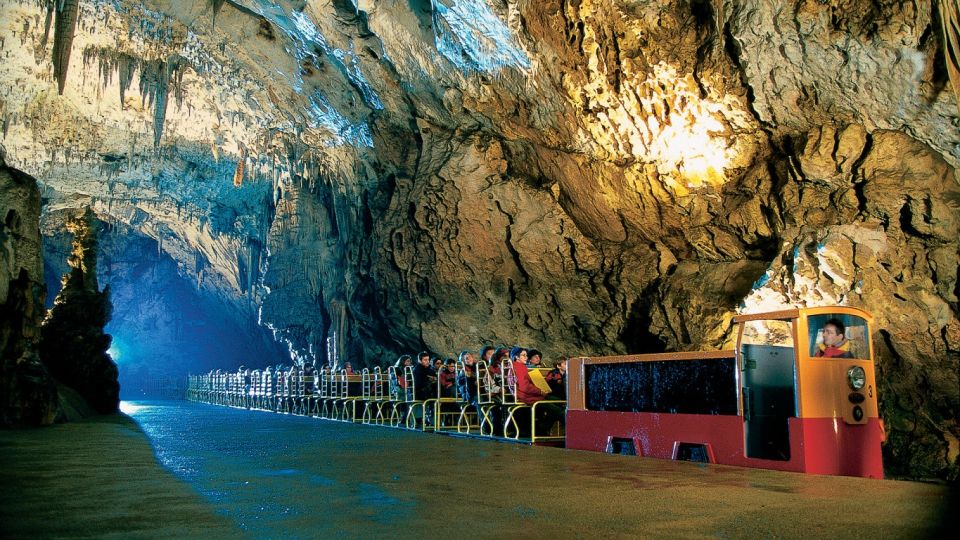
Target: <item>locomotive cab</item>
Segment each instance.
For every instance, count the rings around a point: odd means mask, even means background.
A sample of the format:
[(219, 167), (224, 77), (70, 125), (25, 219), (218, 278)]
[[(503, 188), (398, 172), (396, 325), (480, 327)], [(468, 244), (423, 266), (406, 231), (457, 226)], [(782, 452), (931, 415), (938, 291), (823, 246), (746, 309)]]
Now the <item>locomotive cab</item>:
[(871, 316), (865, 312), (847, 307), (806, 308), (738, 317), (737, 361), (739, 370), (740, 408), (744, 423), (744, 453), (747, 458), (792, 462), (802, 470), (814, 473), (882, 477), (880, 446), (884, 436), (878, 413), (872, 345), (870, 341)]

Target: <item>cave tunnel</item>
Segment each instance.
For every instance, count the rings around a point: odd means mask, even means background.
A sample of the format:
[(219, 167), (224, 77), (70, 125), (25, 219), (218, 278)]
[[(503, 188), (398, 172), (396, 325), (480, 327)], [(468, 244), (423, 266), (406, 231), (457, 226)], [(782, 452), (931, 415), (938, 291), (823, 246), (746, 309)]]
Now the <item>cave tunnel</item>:
[[(268, 329), (256, 322), (257, 313), (239, 297), (231, 297), (203, 287), (195, 275), (191, 275), (153, 240), (125, 226), (102, 224), (100, 233), (97, 268), (100, 287), (109, 286), (112, 305), (112, 317), (105, 330), (113, 339), (108, 353), (118, 365), (122, 399), (142, 399), (146, 397), (174, 397), (181, 391), (187, 376), (214, 370), (235, 371), (242, 366), (260, 366), (290, 363), (289, 351), (276, 340)], [(67, 261), (71, 248), (71, 233), (61, 230), (44, 237), (44, 275), (47, 289), (46, 304), (49, 310), (61, 287), (61, 277), (69, 271)]]

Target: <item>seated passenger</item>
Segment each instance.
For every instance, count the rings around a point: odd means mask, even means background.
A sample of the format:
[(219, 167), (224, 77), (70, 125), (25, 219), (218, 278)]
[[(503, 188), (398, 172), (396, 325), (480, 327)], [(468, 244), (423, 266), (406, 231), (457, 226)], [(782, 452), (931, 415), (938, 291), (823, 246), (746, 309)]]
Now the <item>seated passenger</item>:
[(450, 398), (454, 398), (456, 394), (455, 390), (455, 386), (456, 373), (455, 369), (456, 363), (452, 358), (446, 360), (446, 364), (442, 370), (438, 374), (440, 389), (440, 397)]
[(528, 351), (527, 368), (538, 368), (542, 367), (542, 354), (539, 350), (535, 349), (531, 349)]
[(459, 358), (463, 365), (463, 372), (457, 376), (457, 386), (459, 395), (461, 400), (475, 405), (477, 404), (476, 363), (472, 354), (469, 351), (465, 350), (460, 353)]
[(850, 350), (850, 344), (845, 337), (845, 326), (839, 319), (833, 318), (825, 322), (821, 331), (822, 337), (822, 343), (818, 344), (817, 350), (815, 354), (816, 357), (839, 358), (852, 358), (853, 354)]
[(481, 349), (479, 357), (477, 361), (481, 361), (485, 362), (489, 366), (492, 362), (493, 357), (495, 350), (495, 348), (491, 346), (485, 346)]
[(554, 367), (545, 377), (545, 378), (551, 389), (551, 394), (562, 400), (566, 400), (566, 381), (567, 357), (561, 357)]
[(565, 423), (565, 406), (560, 403), (554, 403), (558, 398), (552, 394), (544, 392), (533, 383), (526, 366), (527, 356), (527, 351), (519, 347), (515, 347), (509, 352), (516, 379), (516, 396), (518, 401), (531, 406), (538, 402), (545, 401), (536, 408), (538, 416), (537, 421), (538, 435), (548, 434), (555, 422)]
[(504, 360), (509, 361), (510, 357), (510, 349), (503, 347), (499, 347), (494, 353), (491, 361), (488, 367), (486, 384), (491, 390), (496, 400), (499, 400), (502, 392), (502, 364)]
[(504, 360), (510, 360), (510, 349), (506, 347), (499, 347), (495, 352), (493, 356), (493, 360), (490, 365), (491, 368), (496, 366), (498, 373)]
[(432, 361), (432, 365), (434, 372), (439, 375), (444, 368), (444, 364), (443, 360), (439, 357), (434, 357)]
[(406, 380), (404, 376), (404, 371), (406, 367), (412, 365), (412, 359), (410, 355), (401, 355), (393, 366), (389, 369), (390, 391), (391, 399), (395, 401), (406, 399)]
[(421, 352), (418, 358), (418, 362), (414, 367), (413, 372), (414, 390), (415, 392), (414, 399), (418, 401), (423, 401), (434, 397), (436, 380), (436, 375), (431, 366), (429, 353)]
[(314, 393), (317, 383), (314, 379), (316, 372), (314, 361), (306, 362), (305, 361), (303, 374), (304, 380), (304, 391), (309, 394)]
[(515, 347), (510, 351), (509, 355), (513, 365), (514, 375), (516, 378), (516, 396), (518, 401), (528, 405), (547, 399), (550, 394), (546, 393), (534, 384), (533, 380), (531, 379), (527, 365), (528, 355), (528, 351), (520, 347)]
[(244, 394), (249, 392), (251, 385), (250, 370), (245, 368), (242, 364), (239, 369), (241, 376), (243, 387)]

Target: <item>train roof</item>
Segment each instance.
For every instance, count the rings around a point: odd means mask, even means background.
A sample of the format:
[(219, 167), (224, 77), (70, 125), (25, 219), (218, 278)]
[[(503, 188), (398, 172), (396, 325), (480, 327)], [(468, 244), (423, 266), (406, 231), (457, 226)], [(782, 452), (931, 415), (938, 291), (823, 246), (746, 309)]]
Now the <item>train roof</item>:
[(733, 321), (738, 322), (754, 320), (785, 319), (792, 319), (814, 315), (827, 314), (848, 314), (858, 316), (872, 322), (872, 315), (868, 312), (858, 308), (847, 306), (821, 306), (819, 307), (800, 307), (789, 309), (775, 311), (755, 313), (747, 313), (736, 315)]

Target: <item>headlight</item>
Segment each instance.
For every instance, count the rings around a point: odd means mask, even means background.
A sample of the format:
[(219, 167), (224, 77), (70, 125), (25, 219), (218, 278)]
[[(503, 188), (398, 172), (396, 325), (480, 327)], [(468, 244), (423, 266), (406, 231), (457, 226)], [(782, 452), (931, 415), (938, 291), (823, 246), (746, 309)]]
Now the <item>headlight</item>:
[(864, 368), (858, 366), (854, 366), (848, 369), (847, 374), (849, 386), (855, 390), (863, 389), (866, 381)]

